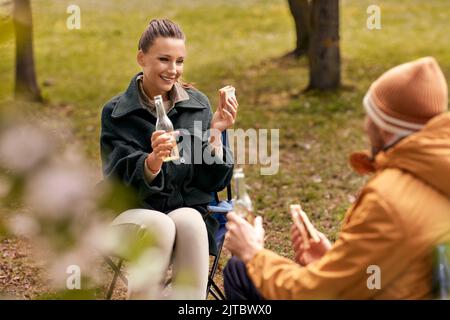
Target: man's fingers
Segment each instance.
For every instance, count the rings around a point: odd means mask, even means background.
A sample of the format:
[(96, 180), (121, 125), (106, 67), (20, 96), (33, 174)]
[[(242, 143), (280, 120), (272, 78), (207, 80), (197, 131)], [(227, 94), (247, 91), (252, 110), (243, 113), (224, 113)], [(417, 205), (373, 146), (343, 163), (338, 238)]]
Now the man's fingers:
[(291, 226), (290, 231), (292, 235), (293, 235), (296, 230), (296, 228), (294, 224), (291, 224)]
[[(248, 227), (253, 227), (249, 222), (232, 211), (230, 211), (226, 216), (228, 221), (226, 225), (226, 226), (229, 231), (228, 226), (236, 230), (242, 230)], [(264, 230), (262, 227), (261, 225), (261, 229)]]
[(299, 224), (299, 229), (298, 227), (302, 240), (303, 238), (303, 244), (306, 250), (307, 249), (309, 248), (309, 243), (308, 234), (303, 224)]
[(231, 211), (227, 213), (226, 217), (228, 221), (233, 221), (237, 216), (235, 212), (233, 211)]
[(303, 240), (300, 238), (296, 238), (298, 239), (295, 239), (293, 244), (295, 248), (296, 248), (298, 252), (303, 252), (304, 250)]
[(318, 235), (321, 240), (327, 240), (328, 239), (324, 233), (318, 231)]
[(230, 222), (227, 222), (225, 226), (227, 230), (227, 234), (230, 232), (232, 232), (234, 228), (234, 223)]
[(291, 235), (292, 242), (294, 243), (300, 241), (302, 239), (299, 233), (297, 232), (299, 231), (293, 231)]
[(291, 227), (291, 233), (293, 237), (296, 236), (294, 237), (298, 237), (300, 236), (300, 232), (298, 228), (294, 223)]
[(257, 216), (255, 219), (254, 223), (254, 227), (258, 229), (263, 229), (263, 221), (261, 216)]
[(300, 255), (298, 258), (299, 263), (303, 266), (307, 265), (306, 264), (305, 260), (303, 255)]
[(233, 222), (237, 224), (246, 223), (248, 223), (245, 219), (236, 214), (234, 211), (230, 211), (227, 215), (226, 217), (229, 222)]
[(256, 231), (261, 237), (263, 240), (265, 233), (265, 231), (263, 225), (263, 220), (261, 216), (257, 216), (255, 219), (254, 224), (253, 224)]

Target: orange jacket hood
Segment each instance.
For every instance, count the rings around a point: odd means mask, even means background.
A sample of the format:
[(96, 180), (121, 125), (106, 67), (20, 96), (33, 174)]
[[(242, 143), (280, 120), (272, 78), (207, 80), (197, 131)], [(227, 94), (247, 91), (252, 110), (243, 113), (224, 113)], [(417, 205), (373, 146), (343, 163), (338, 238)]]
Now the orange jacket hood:
[(407, 137), (392, 148), (386, 152), (382, 152), (378, 154), (375, 160), (375, 166), (376, 170), (381, 170), (387, 168), (396, 168), (408, 172), (424, 182), (425, 182), (448, 197), (450, 197), (450, 111), (434, 118), (420, 131)]

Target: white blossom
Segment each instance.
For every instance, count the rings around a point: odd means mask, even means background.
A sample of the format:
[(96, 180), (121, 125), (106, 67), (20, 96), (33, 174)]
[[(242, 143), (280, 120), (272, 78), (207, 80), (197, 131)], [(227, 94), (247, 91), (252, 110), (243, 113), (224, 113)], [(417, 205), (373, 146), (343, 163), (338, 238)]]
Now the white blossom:
[(0, 139), (0, 165), (14, 173), (22, 174), (32, 169), (52, 151), (54, 145), (48, 135), (42, 130), (29, 124), (25, 124), (10, 128), (1, 134)]
[(32, 217), (26, 214), (17, 214), (13, 216), (8, 220), (8, 226), (11, 231), (15, 234), (19, 236), (32, 237), (36, 235), (40, 232), (40, 226), (38, 222)]
[(10, 192), (12, 185), (10, 181), (4, 177), (0, 176), (0, 198), (2, 198), (4, 197)]
[(130, 261), (127, 269), (129, 273), (128, 282), (129, 280), (129, 294), (132, 298), (149, 299), (160, 299), (163, 289), (160, 282), (162, 273), (166, 270), (167, 266), (163, 265), (159, 250), (155, 248), (148, 248), (134, 261)]
[(53, 218), (64, 218), (70, 215), (79, 215), (87, 213), (93, 209), (95, 196), (93, 190), (93, 186), (86, 171), (84, 170), (68, 166), (67, 167), (59, 165), (59, 166), (48, 167), (41, 170), (31, 177), (27, 182), (25, 198), (25, 203), (34, 210), (37, 214)]

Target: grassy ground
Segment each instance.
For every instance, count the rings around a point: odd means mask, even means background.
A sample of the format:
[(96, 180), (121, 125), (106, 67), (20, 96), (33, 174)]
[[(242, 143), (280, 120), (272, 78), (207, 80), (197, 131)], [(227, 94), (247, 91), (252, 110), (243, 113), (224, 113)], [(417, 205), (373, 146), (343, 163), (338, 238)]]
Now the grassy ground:
[[(370, 30), (366, 28), (367, 8), (374, 1), (364, 0), (342, 0), (341, 5), (341, 41), (343, 89), (333, 93), (302, 92), (308, 81), (307, 61), (304, 57), (298, 61), (278, 59), (293, 47), (295, 34), (292, 20), (285, 0), (214, 1), (200, 0), (139, 1), (135, 0), (97, 1), (81, 0), (77, 2), (81, 9), (82, 30), (67, 30), (66, 25), (68, 1), (32, 1), (35, 32), (35, 52), (38, 77), (48, 104), (36, 106), (36, 110), (72, 120), (77, 139), (83, 142), (87, 156), (99, 168), (99, 118), (102, 105), (109, 99), (126, 88), (131, 77), (139, 70), (135, 60), (137, 41), (150, 17), (168, 17), (180, 23), (187, 36), (188, 57), (186, 61), (185, 80), (192, 82), (209, 97), (214, 107), (217, 100), (216, 90), (226, 84), (236, 85), (240, 108), (236, 128), (280, 128), (280, 171), (274, 176), (260, 176), (258, 165), (249, 165), (245, 167), (257, 211), (264, 217), (267, 234), (266, 247), (290, 257), (289, 234), (290, 219), (286, 210), (288, 204), (300, 201), (318, 227), (334, 240), (344, 214), (364, 180), (351, 172), (347, 164), (347, 156), (352, 150), (365, 148), (366, 141), (362, 133), (362, 98), (371, 82), (385, 70), (397, 64), (429, 54), (437, 58), (447, 78), (450, 78), (450, 43), (446, 40), (450, 31), (450, 3), (446, 0), (404, 0), (394, 1), (380, 0), (382, 30)], [(13, 30), (7, 19), (0, 19), (0, 100), (11, 101), (13, 86)], [(1, 250), (12, 252), (17, 240), (0, 243)], [(0, 265), (12, 264), (11, 253), (0, 257)], [(25, 288), (26, 282), (19, 272), (16, 286)], [(20, 292), (40, 291), (38, 281), (29, 289)], [(17, 263), (24, 265), (29, 262), (16, 258)], [(22, 298), (34, 297), (21, 294)]]

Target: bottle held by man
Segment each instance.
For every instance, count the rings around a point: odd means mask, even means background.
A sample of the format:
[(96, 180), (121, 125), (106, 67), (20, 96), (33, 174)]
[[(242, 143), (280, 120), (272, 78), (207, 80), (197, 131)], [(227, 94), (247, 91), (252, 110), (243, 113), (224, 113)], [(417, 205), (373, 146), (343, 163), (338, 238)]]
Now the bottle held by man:
[(433, 291), (435, 299), (442, 300), (450, 300), (450, 253), (448, 244), (441, 244), (436, 247), (434, 252), (433, 279)]
[(247, 191), (247, 187), (245, 181), (245, 176), (242, 168), (236, 168), (233, 173), (233, 177), (235, 190), (235, 194), (236, 196), (233, 202), (233, 211), (238, 215), (245, 219), (251, 223), (253, 223), (254, 220), (253, 207), (251, 199)]
[(170, 134), (173, 140), (174, 146), (171, 151), (171, 154), (167, 157), (162, 160), (165, 162), (171, 161), (179, 159), (179, 152), (174, 133), (174, 129), (173, 125), (166, 113), (161, 94), (154, 97), (154, 101), (157, 113), (156, 130), (163, 130)]

